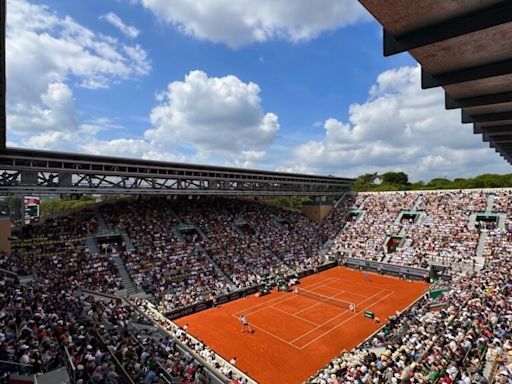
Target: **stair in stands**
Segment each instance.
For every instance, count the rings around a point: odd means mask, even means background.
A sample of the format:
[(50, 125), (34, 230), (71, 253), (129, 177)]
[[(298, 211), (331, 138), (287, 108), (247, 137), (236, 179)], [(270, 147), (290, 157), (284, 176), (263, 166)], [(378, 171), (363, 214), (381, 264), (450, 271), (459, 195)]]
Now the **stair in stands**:
[(132, 241), (127, 232), (123, 230), (122, 232), (121, 230), (121, 236), (125, 244), (125, 247), (127, 251), (131, 252), (135, 250), (135, 248)]
[(352, 192), (351, 192), (343, 194), (343, 195), (337, 200), (333, 206), (332, 210), (331, 211), (335, 210), (342, 201), (346, 199), (346, 198), (352, 194)]
[(420, 194), (419, 193), (415, 201), (412, 209), (410, 210), (414, 211), (417, 211), (422, 201), (423, 196)]
[(86, 244), (88, 249), (91, 254), (99, 254), (99, 252), (97, 240), (94, 234), (89, 234), (87, 235)]
[(183, 224), (184, 223), (179, 216), (172, 208), (168, 208), (169, 212), (170, 213), (172, 217), (174, 217), (179, 224)]
[(494, 203), (495, 199), (495, 197), (493, 194), (489, 194), (487, 198), (486, 214), (487, 213), (491, 213), (493, 210)]
[(406, 236), (409, 229), (408, 227), (404, 226), (402, 226), (399, 231), (398, 236), (406, 237), (404, 236)]
[[(331, 240), (335, 239), (344, 228), (348, 225), (348, 221), (343, 221), (338, 229), (336, 233), (331, 239), (327, 239), (322, 248), (327, 249), (325, 248), (330, 248), (326, 250), (328, 251), (331, 248), (333, 244), (332, 242), (330, 243)], [(330, 215), (334, 214), (336, 208), (346, 197), (351, 195), (351, 193), (346, 193), (337, 201), (329, 213), (329, 215), (324, 218), (324, 222), (325, 221), (329, 220)], [(354, 211), (358, 213), (355, 219), (355, 221), (357, 221), (361, 220), (365, 213), (365, 211), (352, 207), (352, 211)]]
[(483, 255), (485, 248), (486, 243), (488, 236), (488, 231), (483, 229), (480, 233), (478, 244), (476, 251), (475, 260), (475, 269), (477, 270), (481, 270), (485, 264), (485, 258)]
[(62, 367), (36, 377), (34, 383), (41, 384), (63, 384), (72, 382), (66, 367)]
[(241, 237), (245, 237), (245, 235), (243, 231), (235, 224), (233, 222), (232, 227)]
[(119, 254), (115, 253), (111, 253), (111, 258), (118, 271), (121, 278), (123, 284), (126, 290), (127, 296), (139, 293), (140, 291), (136, 286), (133, 281), (130, 277), (127, 271), (124, 263)]
[(98, 206), (95, 206), (94, 211), (95, 217), (97, 221), (98, 225), (98, 231), (101, 233), (105, 233), (109, 232), (109, 229), (101, 212)]
[(185, 239), (182, 234), (177, 227), (173, 227), (172, 231), (176, 238), (179, 242), (184, 243), (185, 241)]
[(197, 226), (195, 226), (197, 232), (198, 232), (201, 237), (203, 241), (207, 242), (209, 239), (205, 232), (199, 227)]

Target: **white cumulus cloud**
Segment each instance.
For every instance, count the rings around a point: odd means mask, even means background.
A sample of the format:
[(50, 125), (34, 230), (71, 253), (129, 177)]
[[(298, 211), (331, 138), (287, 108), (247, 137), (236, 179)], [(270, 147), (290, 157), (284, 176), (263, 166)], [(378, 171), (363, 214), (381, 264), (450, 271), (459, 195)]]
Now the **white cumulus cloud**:
[(169, 84), (166, 92), (157, 96), (160, 102), (151, 112), (150, 117), (153, 128), (145, 132), (145, 138), (154, 143), (173, 145), (184, 144), (203, 154), (240, 153), (263, 147), (271, 143), (279, 129), (278, 116), (272, 113), (264, 113), (261, 106), (260, 89), (256, 83), (245, 83), (232, 74), (221, 78), (209, 77), (205, 72), (195, 70), (191, 72), (186, 76), (184, 81), (176, 81)]
[(349, 122), (343, 122), (333, 118), (327, 119), (324, 123), (324, 138), (303, 143), (292, 150), (293, 154), (290, 161), (285, 161), (279, 168), (283, 170), (354, 176), (367, 172), (398, 170), (406, 171), (415, 179), (425, 179), (435, 177), (456, 177), (469, 176), (485, 172), (506, 172), (508, 167), (505, 162), (476, 135), (472, 134), (472, 126), (460, 124), (460, 111), (447, 111), (444, 107), (444, 92), (440, 89), (422, 90), (420, 83), (420, 67), (404, 67), (383, 72), (378, 76), (376, 84), (370, 89), (368, 101), (360, 104), (352, 104), (349, 108)]
[(197, 38), (219, 43), (224, 43), (232, 47), (237, 47), (256, 42), (261, 42), (273, 39), (281, 39), (297, 42), (311, 40), (326, 31), (330, 31), (354, 23), (368, 14), (357, 0), (235, 0), (203, 0), (199, 1), (179, 0), (139, 0), (143, 6), (149, 9), (161, 20), (176, 27), (186, 34)]
[(279, 130), (278, 116), (273, 113), (266, 113), (262, 110), (259, 85), (251, 82), (245, 83), (235, 76), (211, 77), (201, 71), (191, 71), (183, 81), (170, 82), (166, 90), (158, 93), (155, 106), (150, 113), (151, 126), (144, 133), (143, 137), (119, 137), (109, 140), (99, 138), (99, 132), (118, 130), (123, 128), (107, 118), (95, 118), (81, 122), (77, 115), (72, 90), (65, 83), (51, 83), (39, 102), (29, 113), (9, 114), (9, 125), (26, 128), (18, 144), (25, 147), (82, 152), (118, 156), (174, 161), (218, 164), (253, 168), (266, 159), (266, 149), (272, 145)]
[(96, 33), (78, 23), (68, 16), (61, 17), (45, 5), (33, 4), (26, 0), (8, 0), (6, 40), (7, 88), (7, 116), (9, 140), (20, 145), (41, 148), (57, 148), (70, 149), (76, 147), (75, 139), (80, 132), (80, 123), (73, 96), (73, 86), (91, 88), (106, 88), (120, 81), (145, 76), (151, 71), (151, 64), (144, 49), (137, 45), (128, 45), (120, 43), (117, 39)]
[(266, 148), (271, 146), (279, 129), (278, 116), (272, 113), (266, 113), (262, 110), (259, 85), (252, 83), (245, 83), (235, 76), (210, 77), (204, 72), (196, 70), (186, 75), (184, 80), (169, 83), (165, 91), (157, 93), (155, 106), (150, 113), (151, 128), (146, 129), (143, 138), (104, 140), (92, 139), (80, 148), (86, 152), (172, 161), (218, 164), (245, 167), (254, 167), (266, 158)]
[(135, 38), (141, 33), (136, 27), (125, 24), (121, 18), (116, 14), (112, 12), (107, 13), (107, 14), (100, 16), (100, 19), (106, 21), (115, 27), (125, 35), (131, 38)]

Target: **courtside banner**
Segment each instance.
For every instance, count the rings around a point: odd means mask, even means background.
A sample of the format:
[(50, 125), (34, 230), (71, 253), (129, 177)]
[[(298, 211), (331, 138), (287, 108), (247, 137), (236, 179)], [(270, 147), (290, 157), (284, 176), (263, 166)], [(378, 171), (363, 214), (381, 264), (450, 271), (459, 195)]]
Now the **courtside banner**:
[(309, 275), (313, 273), (313, 271), (311, 270), (304, 270), (306, 271), (302, 271), (298, 273), (299, 278), (302, 278)]
[(403, 274), (418, 277), (423, 279), (430, 277), (430, 269), (426, 269), (420, 268), (409, 267), (386, 263), (371, 261), (349, 257), (345, 257), (346, 265), (351, 266), (363, 267), (375, 270), (380, 270), (385, 273), (399, 274)]
[(336, 266), (337, 266), (337, 262), (333, 261), (322, 265), (318, 267), (318, 271), (324, 271), (332, 268)]
[(237, 292), (233, 293), (229, 295), (229, 299), (230, 301), (233, 300), (240, 299), (238, 298), (242, 297), (240, 293), (235, 293)]
[(194, 311), (197, 312), (207, 309), (211, 307), (212, 307), (213, 302), (210, 299), (209, 301), (200, 303), (195, 306)]
[(25, 223), (28, 224), (39, 221), (40, 213), (40, 197), (36, 196), (24, 196), (23, 200), (24, 218)]
[(257, 287), (250, 287), (252, 288), (248, 288), (245, 293), (248, 295), (255, 294), (257, 291), (258, 290)]

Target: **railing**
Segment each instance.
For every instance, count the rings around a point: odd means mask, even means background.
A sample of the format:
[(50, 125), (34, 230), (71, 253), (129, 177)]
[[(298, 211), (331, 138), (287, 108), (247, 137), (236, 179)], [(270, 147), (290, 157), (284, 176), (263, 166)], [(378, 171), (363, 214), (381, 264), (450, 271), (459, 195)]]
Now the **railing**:
[(59, 240), (49, 240), (42, 237), (36, 237), (31, 239), (15, 240), (11, 242), (11, 246), (13, 249), (27, 247), (31, 247), (34, 245), (49, 245), (53, 244), (74, 243), (79, 243), (85, 241), (87, 235), (82, 237), (77, 237), (73, 239)]
[(22, 376), (32, 376), (34, 373), (33, 366), (31, 365), (18, 363), (4, 360), (0, 360), (0, 372), (7, 374), (16, 374)]
[(77, 370), (75, 366), (72, 358), (67, 347), (68, 346), (64, 346), (66, 368), (71, 381), (71, 384), (76, 384), (77, 380)]
[(90, 295), (99, 300), (103, 301), (107, 300), (108, 301), (115, 301), (119, 303), (123, 300), (118, 296), (107, 293), (94, 291), (87, 289), (82, 289), (82, 293), (83, 292)]
[(20, 276), (15, 272), (13, 271), (1, 268), (0, 269), (0, 275), (4, 276), (9, 279), (16, 280), (14, 281), (19, 281)]
[[(161, 380), (162, 379), (168, 384), (180, 383), (180, 380), (177, 378), (172, 376), (168, 371), (159, 361), (155, 361), (155, 362), (160, 369), (162, 373), (160, 376)], [(128, 327), (128, 331), (133, 341), (134, 342), (138, 344), (143, 350), (147, 350), (144, 346), (137, 338), (133, 333), (132, 333), (135, 328), (135, 333), (138, 333), (138, 330), (132, 325)], [(129, 331), (131, 327), (132, 331)]]
[(333, 206), (331, 212), (338, 207), (339, 204), (348, 196), (352, 195), (352, 192), (346, 192), (348, 193), (344, 193), (336, 202)]
[(135, 384), (135, 383), (128, 373), (124, 368), (123, 364), (118, 360), (114, 353), (107, 345), (107, 344), (101, 335), (95, 330), (90, 330), (92, 335), (96, 337), (99, 341), (102, 347), (107, 350), (115, 367), (116, 367), (116, 372), (120, 375), (122, 379), (121, 383), (131, 384)]

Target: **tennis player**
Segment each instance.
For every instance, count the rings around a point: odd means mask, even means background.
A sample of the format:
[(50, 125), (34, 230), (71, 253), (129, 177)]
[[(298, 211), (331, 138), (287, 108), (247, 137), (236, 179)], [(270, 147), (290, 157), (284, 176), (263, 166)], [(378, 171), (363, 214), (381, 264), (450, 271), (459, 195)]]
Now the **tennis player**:
[(247, 331), (248, 332), (252, 334), (253, 332), (253, 331), (250, 326), (248, 321), (244, 314), (241, 314), (239, 318), (239, 320), (241, 324), (242, 327), (240, 332), (243, 333)]
[(370, 280), (369, 276), (369, 272), (367, 271), (365, 271), (363, 272), (364, 278), (365, 281), (369, 281)]

